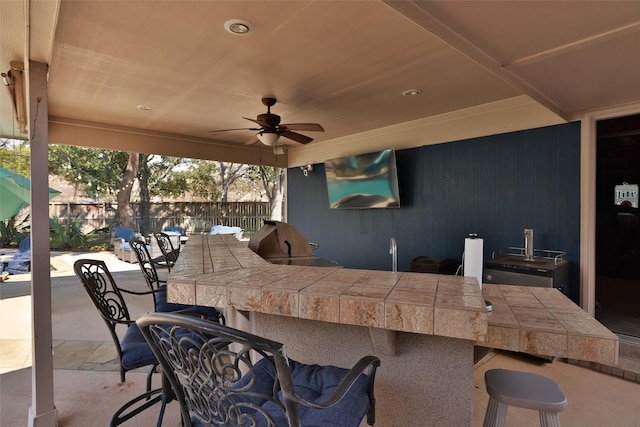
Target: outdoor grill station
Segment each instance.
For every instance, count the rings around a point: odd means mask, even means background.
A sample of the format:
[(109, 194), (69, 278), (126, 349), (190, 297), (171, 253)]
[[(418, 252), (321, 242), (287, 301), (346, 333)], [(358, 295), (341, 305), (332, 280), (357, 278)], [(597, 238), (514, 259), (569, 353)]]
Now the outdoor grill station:
[(559, 289), (566, 294), (569, 280), (569, 263), (565, 258), (566, 252), (551, 250), (535, 250), (533, 244), (533, 229), (524, 228), (525, 248), (511, 247), (494, 252), (491, 259), (487, 260), (484, 265), (483, 283), (508, 284), (526, 286), (553, 287)]

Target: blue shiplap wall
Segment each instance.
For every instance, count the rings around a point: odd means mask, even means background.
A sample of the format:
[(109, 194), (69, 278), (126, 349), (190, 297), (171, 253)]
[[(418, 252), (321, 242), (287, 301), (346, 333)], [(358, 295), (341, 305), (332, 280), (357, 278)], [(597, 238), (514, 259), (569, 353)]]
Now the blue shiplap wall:
[(493, 251), (510, 246), (523, 247), (523, 228), (533, 228), (535, 248), (565, 251), (571, 264), (571, 280), (568, 294), (575, 302), (579, 299), (580, 161), (580, 123), (573, 123), (398, 151), (396, 151), (401, 201), (401, 209), (329, 210), (323, 163), (317, 164), (307, 178), (297, 167), (288, 170), (288, 222), (297, 227), (309, 240), (321, 244), (315, 255), (335, 261), (346, 267), (383, 270), (391, 270), (390, 237), (396, 237), (398, 244), (398, 269), (409, 272), (411, 259), (419, 255), (460, 260), (464, 246), (464, 237), (473, 232), (484, 238), (484, 259), (490, 258)]

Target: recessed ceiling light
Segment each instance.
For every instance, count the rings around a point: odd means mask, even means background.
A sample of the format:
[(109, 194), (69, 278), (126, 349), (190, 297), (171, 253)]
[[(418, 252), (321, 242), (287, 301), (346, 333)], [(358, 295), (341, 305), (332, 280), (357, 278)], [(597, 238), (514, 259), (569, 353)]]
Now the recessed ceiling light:
[(411, 90), (406, 90), (402, 92), (402, 95), (405, 96), (416, 96), (420, 94), (421, 94), (422, 91), (419, 89), (409, 89)]
[(229, 20), (224, 23), (224, 28), (229, 32), (235, 35), (247, 35), (252, 31), (253, 27), (249, 22), (241, 20), (235, 19), (233, 20)]
[(140, 104), (142, 105), (137, 105), (136, 108), (143, 111), (150, 111), (154, 108), (152, 106), (148, 105)]

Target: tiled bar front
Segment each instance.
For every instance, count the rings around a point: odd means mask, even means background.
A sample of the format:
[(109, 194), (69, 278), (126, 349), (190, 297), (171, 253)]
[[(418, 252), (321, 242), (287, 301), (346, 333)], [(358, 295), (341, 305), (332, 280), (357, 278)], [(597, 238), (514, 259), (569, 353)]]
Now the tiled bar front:
[[(376, 384), (378, 426), (414, 426), (416, 419), (430, 420), (420, 425), (470, 425), (472, 417), (473, 344), (503, 349), (606, 363), (616, 362), (618, 338), (555, 289), (499, 285), (484, 285), (482, 293), (474, 278), (416, 273), (360, 270), (335, 267), (306, 267), (270, 264), (251, 251), (246, 243), (224, 235), (191, 236), (168, 280), (169, 301), (227, 308), (230, 324), (286, 343), (289, 356), (304, 362), (348, 366), (365, 354), (375, 354), (383, 360)], [(492, 301), (494, 310), (487, 314), (484, 299)]]
[(473, 340), (484, 340), (487, 332), (487, 314), (480, 290), (474, 279), (454, 276), (349, 269), (337, 267), (309, 267), (270, 264), (251, 251), (245, 243), (224, 235), (194, 236), (185, 247), (178, 263), (169, 277), (169, 300), (327, 322)]

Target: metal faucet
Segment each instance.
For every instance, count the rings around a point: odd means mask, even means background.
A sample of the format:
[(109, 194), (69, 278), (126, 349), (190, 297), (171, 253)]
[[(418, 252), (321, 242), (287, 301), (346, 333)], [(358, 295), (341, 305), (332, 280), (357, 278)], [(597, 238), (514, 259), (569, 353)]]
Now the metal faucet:
[(393, 255), (392, 256), (392, 270), (393, 272), (397, 272), (397, 243), (395, 237), (391, 237), (390, 242), (390, 249), (389, 254)]

